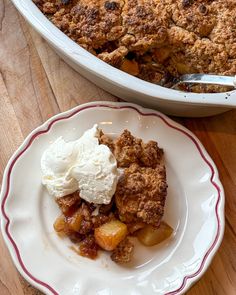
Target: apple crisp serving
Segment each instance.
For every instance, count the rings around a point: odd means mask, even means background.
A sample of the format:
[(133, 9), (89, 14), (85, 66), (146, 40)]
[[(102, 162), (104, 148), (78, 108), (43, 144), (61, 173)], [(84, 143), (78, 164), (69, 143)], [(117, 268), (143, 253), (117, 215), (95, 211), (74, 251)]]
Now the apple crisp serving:
[[(42, 12), (61, 30), (81, 46), (104, 61), (130, 74), (140, 78), (163, 86), (170, 87), (175, 83), (175, 79), (182, 74), (193, 73), (212, 73), (226, 75), (236, 75), (236, 1), (232, 0), (152, 0), (148, 1), (142, 0), (33, 0)], [(225, 91), (225, 87), (214, 86), (212, 87), (197, 86), (185, 90), (200, 92), (212, 92)]]
[(145, 144), (142, 140), (135, 137), (127, 130), (124, 130), (122, 134), (115, 140), (111, 139), (100, 130), (99, 139), (99, 144), (107, 145), (116, 159), (118, 169), (121, 170), (115, 192), (110, 203), (99, 205), (87, 202), (81, 198), (79, 190), (74, 193), (61, 197), (55, 199), (61, 211), (61, 216), (57, 218), (54, 224), (54, 228), (60, 236), (67, 236), (74, 244), (73, 249), (81, 255), (93, 259), (97, 257), (99, 248), (110, 252), (112, 260), (117, 263), (128, 263), (132, 258), (134, 246), (129, 237), (136, 236), (145, 246), (152, 246), (159, 243), (171, 235), (172, 230), (167, 224), (162, 221), (167, 193), (167, 187), (165, 167), (163, 159), (163, 150), (159, 148), (157, 142), (151, 141)]

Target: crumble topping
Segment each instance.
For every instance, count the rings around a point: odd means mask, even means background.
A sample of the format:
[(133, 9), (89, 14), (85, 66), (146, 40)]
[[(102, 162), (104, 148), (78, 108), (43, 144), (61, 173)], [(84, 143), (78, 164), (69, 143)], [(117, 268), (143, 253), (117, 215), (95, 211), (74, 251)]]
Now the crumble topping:
[(128, 223), (132, 223), (143, 222), (147, 224), (151, 224), (157, 227), (159, 226), (164, 213), (165, 200), (167, 192), (166, 175), (164, 166), (158, 166), (157, 168), (141, 167), (136, 164), (132, 164), (129, 168), (126, 168), (124, 174), (118, 183), (115, 195), (115, 200), (121, 221)]
[[(42, 12), (61, 30), (84, 48), (104, 61), (120, 69), (145, 80), (168, 87), (172, 86), (174, 82), (181, 74), (194, 73), (212, 73), (226, 75), (236, 75), (236, 2), (232, 0), (149, 0), (69, 0), (33, 0)], [(216, 86), (204, 87), (194, 87), (193, 91), (204, 91), (212, 92), (225, 91), (225, 87)]]

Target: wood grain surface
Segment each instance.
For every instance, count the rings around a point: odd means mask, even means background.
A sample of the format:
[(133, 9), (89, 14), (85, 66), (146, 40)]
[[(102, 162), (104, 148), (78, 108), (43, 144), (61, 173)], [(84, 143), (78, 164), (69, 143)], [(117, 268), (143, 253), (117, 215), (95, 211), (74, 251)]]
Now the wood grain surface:
[[(115, 97), (94, 85), (78, 74), (60, 59), (57, 55), (47, 44), (19, 15), (9, 0), (0, 0), (0, 152), (0, 179), (2, 179), (3, 172), (9, 158), (29, 132), (50, 117), (58, 112), (67, 110), (79, 104), (95, 100), (102, 100), (117, 101)], [(236, 160), (236, 109), (220, 115), (208, 118), (189, 119), (183, 118), (175, 118), (192, 131), (200, 139), (215, 162), (219, 170), (221, 180), (225, 189), (226, 201), (226, 228), (223, 242), (211, 265), (201, 280), (193, 286), (186, 294), (193, 295), (203, 294), (208, 295), (236, 295)], [(19, 274), (13, 264), (7, 249), (1, 237), (0, 238), (0, 295), (42, 294), (29, 285)]]

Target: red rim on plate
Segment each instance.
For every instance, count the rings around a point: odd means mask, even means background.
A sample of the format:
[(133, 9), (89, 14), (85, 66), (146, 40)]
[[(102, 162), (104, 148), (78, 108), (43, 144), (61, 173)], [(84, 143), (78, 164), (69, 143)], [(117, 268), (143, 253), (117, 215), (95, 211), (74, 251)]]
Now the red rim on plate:
[(59, 295), (59, 293), (49, 285), (33, 276), (27, 269), (21, 257), (20, 251), (9, 231), (10, 220), (6, 212), (5, 207), (6, 201), (8, 197), (10, 189), (10, 184), (11, 174), (14, 166), (16, 162), (22, 155), (31, 145), (36, 138), (41, 135), (48, 132), (51, 128), (53, 124), (59, 121), (64, 120), (70, 118), (75, 115), (84, 110), (94, 108), (102, 107), (114, 109), (132, 109), (139, 113), (140, 115), (145, 116), (155, 116), (161, 119), (167, 126), (176, 130), (180, 132), (189, 138), (193, 142), (205, 163), (207, 164), (211, 171), (211, 176), (210, 181), (217, 191), (218, 195), (217, 200), (215, 207), (215, 211), (217, 222), (217, 230), (215, 238), (211, 246), (205, 254), (201, 262), (199, 269), (195, 272), (184, 277), (182, 283), (178, 289), (172, 291), (165, 294), (166, 295), (174, 295), (178, 294), (186, 287), (187, 281), (199, 275), (202, 271), (209, 256), (217, 244), (220, 236), (221, 228), (221, 222), (218, 211), (220, 202), (222, 197), (221, 195), (222, 191), (218, 184), (213, 180), (216, 172), (212, 164), (208, 160), (204, 154), (201, 147), (195, 138), (190, 134), (186, 131), (178, 127), (173, 125), (167, 120), (165, 116), (155, 112), (144, 113), (133, 105), (124, 105), (118, 106), (106, 104), (100, 104), (88, 105), (81, 108), (79, 107), (74, 111), (71, 114), (62, 116), (55, 119), (50, 122), (45, 130), (38, 131), (31, 135), (26, 146), (18, 153), (11, 160), (11, 162), (6, 173), (6, 191), (2, 198), (1, 207), (2, 214), (6, 221), (5, 227), (3, 229), (8, 239), (13, 247), (19, 263), (25, 275), (37, 284), (42, 286), (48, 289), (51, 293), (55, 295)]

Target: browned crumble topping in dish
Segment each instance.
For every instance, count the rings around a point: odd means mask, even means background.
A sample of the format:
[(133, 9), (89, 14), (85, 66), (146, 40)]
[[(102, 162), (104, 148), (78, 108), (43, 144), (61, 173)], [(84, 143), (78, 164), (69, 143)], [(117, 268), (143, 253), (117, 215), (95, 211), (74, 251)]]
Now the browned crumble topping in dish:
[[(118, 0), (33, 0), (42, 12), (61, 30), (84, 48), (104, 61), (122, 70), (140, 78), (169, 88), (181, 74), (194, 73), (212, 73), (226, 75), (236, 75), (236, 0), (230, 0)], [(186, 85), (185, 91), (206, 92), (226, 91), (226, 87), (212, 86), (208, 87), (200, 85), (191, 87)]]
[[(79, 191), (63, 197), (57, 198), (56, 201), (61, 211), (61, 215), (56, 220), (53, 227), (60, 236), (67, 236), (75, 245), (74, 250), (81, 255), (93, 259), (97, 257), (98, 250), (101, 249), (111, 252), (111, 259), (117, 263), (128, 263), (132, 258), (134, 246), (129, 237), (139, 233), (141, 243), (144, 240), (145, 245), (153, 245), (160, 242), (162, 238), (158, 233), (158, 229), (163, 227), (162, 222), (167, 191), (166, 173), (163, 158), (163, 150), (159, 148), (157, 142), (151, 141), (145, 143), (140, 139), (133, 136), (128, 130), (124, 130), (123, 132), (117, 139), (113, 140), (100, 131), (99, 142), (108, 146), (115, 156), (118, 165), (123, 171), (119, 179), (115, 193), (110, 203), (106, 205), (101, 205), (97, 207), (93, 204), (87, 202), (80, 198)], [(171, 228), (166, 225), (164, 238), (168, 237), (172, 232)]]

